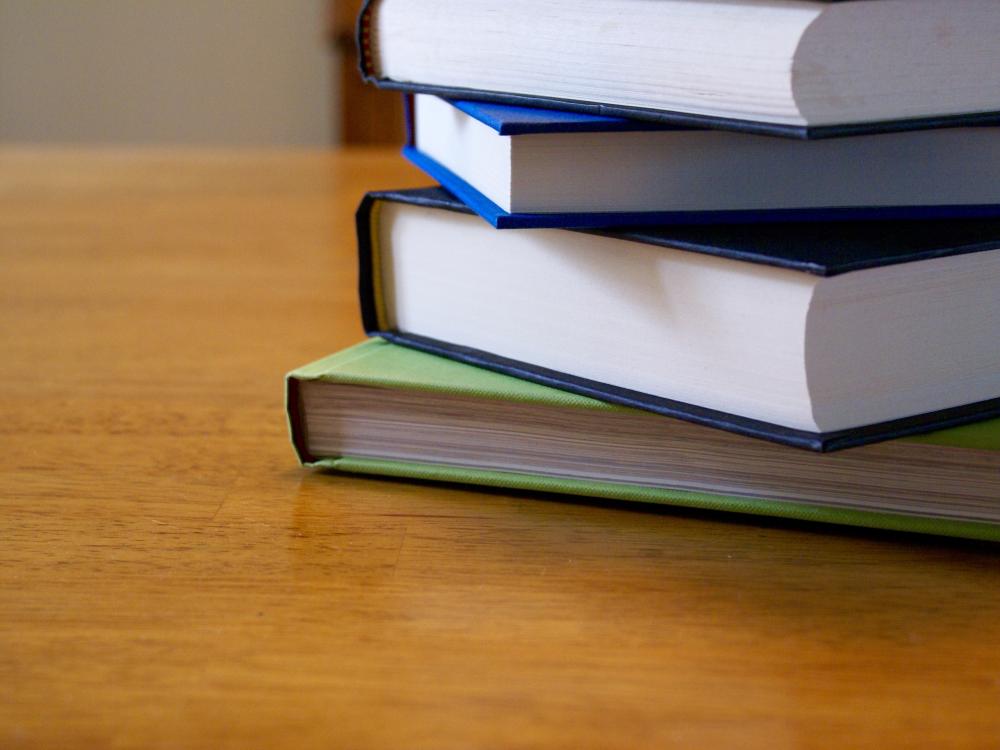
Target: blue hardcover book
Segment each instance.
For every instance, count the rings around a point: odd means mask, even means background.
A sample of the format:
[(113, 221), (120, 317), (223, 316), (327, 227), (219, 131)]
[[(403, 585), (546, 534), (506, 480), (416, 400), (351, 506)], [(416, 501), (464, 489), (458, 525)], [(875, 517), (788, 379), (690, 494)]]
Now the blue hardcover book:
[(628, 118), (807, 139), (1000, 122), (1000, 67), (996, 65), (995, 41), (1000, 29), (1000, 4), (983, 0), (914, 3), (897, 0), (807, 0), (764, 2), (760, 0), (412, 0), (367, 0), (358, 17), (358, 41), (362, 76), (381, 87), (465, 99), (577, 111)]
[(950, 128), (806, 141), (687, 127), (593, 114), (466, 100), (448, 100), (425, 94), (406, 97), (408, 138), (402, 153), (497, 228), (574, 228), (693, 223), (741, 223), (771, 221), (964, 218), (1000, 215), (1000, 127)]

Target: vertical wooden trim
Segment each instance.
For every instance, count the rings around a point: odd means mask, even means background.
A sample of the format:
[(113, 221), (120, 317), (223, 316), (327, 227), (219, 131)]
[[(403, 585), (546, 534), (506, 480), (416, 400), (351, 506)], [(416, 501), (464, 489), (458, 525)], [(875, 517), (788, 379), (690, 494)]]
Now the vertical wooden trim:
[(404, 138), (402, 98), (397, 93), (379, 90), (364, 83), (360, 73), (360, 61), (356, 41), (356, 20), (364, 4), (363, 0), (331, 0), (329, 34), (339, 65), (340, 96), (335, 114), (340, 124), (341, 141), (346, 145), (377, 144), (402, 145)]

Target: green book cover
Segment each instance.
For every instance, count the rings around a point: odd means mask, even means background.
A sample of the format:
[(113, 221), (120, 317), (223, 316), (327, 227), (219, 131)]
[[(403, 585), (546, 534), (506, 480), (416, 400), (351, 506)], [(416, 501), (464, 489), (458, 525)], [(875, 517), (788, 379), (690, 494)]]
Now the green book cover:
[[(313, 456), (307, 449), (299, 386), (305, 380), (449, 394), (496, 401), (508, 401), (610, 412), (628, 412), (633, 410), (392, 344), (376, 337), (290, 372), (287, 378), (287, 405), (292, 442), (302, 464), (342, 472), (400, 477), (680, 506), (921, 533), (1000, 541), (1000, 524), (828, 506), (763, 497), (732, 496), (677, 489), (549, 475), (490, 470), (432, 463), (392, 460), (362, 456)], [(1000, 451), (1000, 418), (899, 440), (958, 449)]]

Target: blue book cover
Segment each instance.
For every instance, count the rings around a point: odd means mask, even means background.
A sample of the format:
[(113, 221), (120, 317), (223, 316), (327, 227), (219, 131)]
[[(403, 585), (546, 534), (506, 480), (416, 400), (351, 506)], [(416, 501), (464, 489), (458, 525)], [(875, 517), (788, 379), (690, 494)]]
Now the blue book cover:
[(686, 129), (679, 125), (642, 121), (590, 113), (510, 105), (497, 102), (454, 99), (449, 101), (453, 106), (493, 129), (501, 136), (516, 135), (585, 132), (626, 132)]

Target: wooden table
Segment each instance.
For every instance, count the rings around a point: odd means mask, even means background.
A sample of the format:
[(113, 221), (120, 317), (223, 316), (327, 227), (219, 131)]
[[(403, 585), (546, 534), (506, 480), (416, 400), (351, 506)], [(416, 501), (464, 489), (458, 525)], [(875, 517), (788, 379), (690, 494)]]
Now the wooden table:
[(282, 407), (283, 372), (362, 338), (354, 296), (352, 208), (365, 189), (420, 184), (424, 181), (392, 153), (53, 152), (7, 150), (0, 157), (0, 403), (2, 532), (0, 567), (0, 748), (670, 748), (923, 748), (1000, 746), (1000, 553), (992, 546), (533, 496), (325, 475), (298, 468), (288, 445)]

